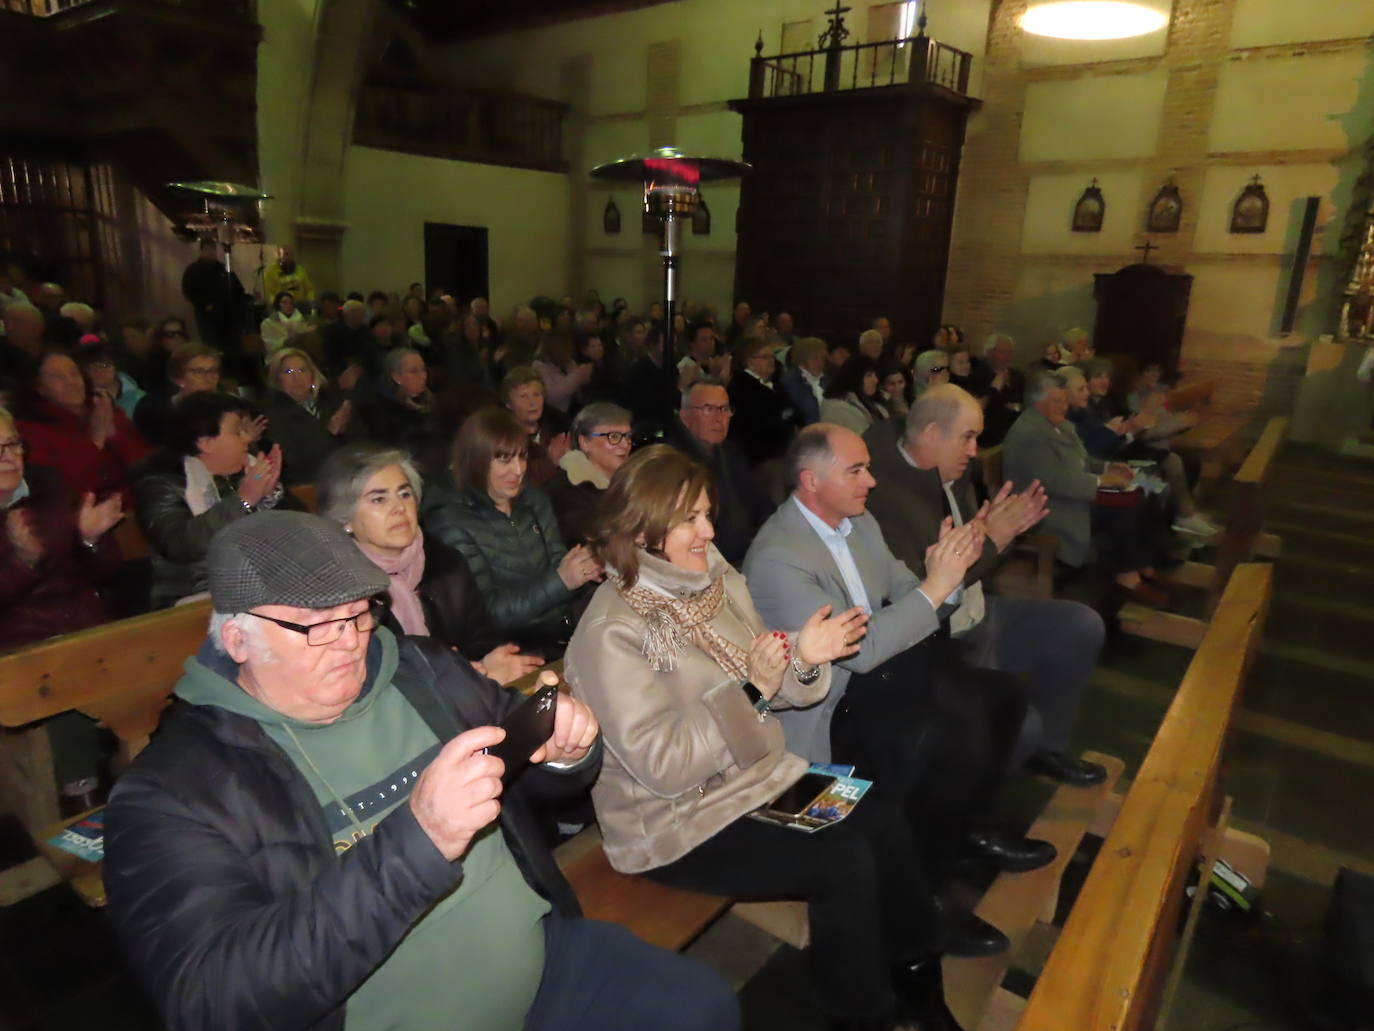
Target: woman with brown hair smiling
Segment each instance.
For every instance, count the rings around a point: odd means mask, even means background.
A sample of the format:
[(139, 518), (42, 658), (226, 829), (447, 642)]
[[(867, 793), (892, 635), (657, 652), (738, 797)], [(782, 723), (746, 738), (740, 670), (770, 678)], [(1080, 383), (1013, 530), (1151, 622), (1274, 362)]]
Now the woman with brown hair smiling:
[(958, 1031), (944, 1004), (939, 958), (941, 922), (905, 817), (869, 793), (842, 822), (808, 834), (748, 817), (803, 777), (807, 761), (789, 752), (772, 706), (812, 705), (829, 692), (831, 662), (856, 653), (869, 617), (858, 606), (836, 616), (824, 605), (797, 632), (766, 631), (743, 580), (713, 545), (714, 484), (708, 469), (667, 445), (653, 445), (632, 456), (612, 477), (601, 507), (601, 531), (593, 546), (608, 572), (578, 626), (567, 651), (565, 673), (574, 695), (589, 704), (601, 725), (605, 750), (602, 773), (592, 792), (606, 855), (613, 867), (670, 885), (747, 900), (800, 897), (808, 903), (816, 995), (836, 1028), (886, 1031), (916, 1023), (925, 1031)]

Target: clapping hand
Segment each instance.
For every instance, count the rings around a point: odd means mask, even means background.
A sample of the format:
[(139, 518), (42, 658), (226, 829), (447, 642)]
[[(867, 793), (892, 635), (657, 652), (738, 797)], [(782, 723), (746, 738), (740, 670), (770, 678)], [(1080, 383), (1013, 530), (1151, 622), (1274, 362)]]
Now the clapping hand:
[(89, 425), (89, 437), (97, 448), (103, 448), (115, 432), (114, 404), (108, 394), (98, 391), (92, 398)]
[(93, 493), (88, 492), (84, 496), (77, 514), (77, 528), (82, 541), (92, 545), (123, 518), (122, 500), (118, 493), (97, 504)]
[(747, 660), (748, 678), (766, 699), (770, 699), (780, 690), (784, 674), (790, 657), (785, 635), (780, 632), (768, 632), (757, 636), (752, 641)]
[[(555, 713), (554, 732), (547, 742), (531, 755), (530, 761), (536, 764), (546, 762), (573, 763), (584, 758), (595, 741), (600, 729), (597, 721), (589, 706), (568, 694), (564, 693), (559, 695)], [(538, 678), (541, 687), (558, 684), (558, 675), (552, 671), (544, 671)]]
[(604, 574), (604, 569), (585, 545), (579, 544), (567, 552), (560, 561), (557, 568), (560, 578), (570, 592), (593, 580), (600, 580)]
[(1005, 482), (997, 495), (982, 507), (975, 519), (983, 522), (987, 537), (993, 541), (999, 552), (1004, 551), (1016, 537), (1032, 528), (1048, 515), (1047, 495), (1037, 479), (1022, 492), (1012, 495), (1010, 481)]
[(830, 616), (834, 606), (827, 604), (818, 609), (807, 621), (796, 635), (798, 659), (806, 666), (815, 666), (850, 656), (859, 652), (860, 642), (865, 635), (869, 616), (862, 607), (856, 606), (836, 616)]
[(280, 445), (274, 445), (266, 457), (250, 465), (239, 484), (238, 491), (241, 498), (251, 506), (256, 506), (277, 486), (282, 470), (282, 454)]
[(361, 366), (357, 364), (351, 364), (338, 376), (338, 385), (340, 389), (345, 391), (352, 390), (357, 384), (362, 375), (363, 370)]
[(353, 409), (351, 400), (345, 400), (329, 420), (327, 427), (328, 432), (335, 437), (342, 434), (346, 429), (350, 421)]
[(268, 420), (266, 416), (259, 416), (250, 421), (246, 427), (248, 434), (249, 443), (256, 442), (263, 435), (267, 428), (268, 424)]
[(565, 432), (551, 436), (547, 448), (548, 457), (556, 464), (566, 455), (570, 447), (570, 441), (569, 434)]
[(948, 516), (941, 524), (939, 539), (925, 550), (926, 578), (920, 589), (936, 608), (963, 582), (964, 575), (981, 554), (982, 545), (986, 535), (983, 520), (974, 519), (957, 528)]
[(43, 557), (45, 551), (41, 538), (34, 529), (30, 511), (25, 508), (10, 508), (6, 515), (6, 535), (22, 562), (31, 569), (37, 566)]

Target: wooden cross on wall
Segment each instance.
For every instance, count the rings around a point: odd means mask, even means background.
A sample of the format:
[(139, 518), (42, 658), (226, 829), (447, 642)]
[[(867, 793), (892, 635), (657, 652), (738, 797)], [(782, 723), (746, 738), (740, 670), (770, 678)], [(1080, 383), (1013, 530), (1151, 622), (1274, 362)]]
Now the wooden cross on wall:
[(1147, 239), (1143, 245), (1135, 247), (1136, 250), (1142, 251), (1142, 264), (1148, 264), (1149, 253), (1154, 250), (1159, 248)]
[(824, 49), (828, 47), (836, 49), (840, 48), (844, 41), (850, 34), (843, 20), (843, 15), (853, 9), (842, 5), (841, 0), (837, 0), (835, 7), (824, 12), (830, 17), (830, 22), (825, 30), (820, 35), (818, 39), (818, 49)]

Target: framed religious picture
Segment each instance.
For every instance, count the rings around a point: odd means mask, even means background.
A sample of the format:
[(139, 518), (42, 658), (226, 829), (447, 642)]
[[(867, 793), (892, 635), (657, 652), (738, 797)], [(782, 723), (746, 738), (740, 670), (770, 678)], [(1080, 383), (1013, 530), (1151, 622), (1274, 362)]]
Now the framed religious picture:
[(1170, 233), (1179, 231), (1183, 203), (1178, 188), (1171, 178), (1167, 183), (1162, 186), (1152, 201), (1147, 214), (1146, 231), (1153, 233)]
[(1073, 232), (1101, 232), (1105, 210), (1105, 202), (1098, 185), (1098, 181), (1095, 177), (1077, 201), (1073, 213), (1071, 228)]
[(1269, 201), (1258, 175), (1254, 175), (1245, 187), (1233, 207), (1230, 229), (1230, 233), (1262, 233), (1266, 231), (1269, 211)]
[(609, 198), (603, 212), (603, 229), (606, 234), (619, 234), (621, 230), (621, 214), (613, 198)]
[(691, 216), (691, 227), (693, 235), (709, 235), (711, 230), (711, 213), (704, 196), (698, 194), (697, 205)]

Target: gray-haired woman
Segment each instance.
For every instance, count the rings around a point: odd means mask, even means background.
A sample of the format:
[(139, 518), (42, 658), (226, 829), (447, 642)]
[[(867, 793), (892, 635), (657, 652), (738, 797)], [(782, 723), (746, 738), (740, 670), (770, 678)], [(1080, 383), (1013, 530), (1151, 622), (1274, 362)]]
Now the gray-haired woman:
[(569, 434), (571, 447), (560, 459), (557, 472), (544, 488), (553, 506), (562, 538), (569, 548), (586, 542), (597, 533), (596, 514), (602, 495), (614, 474), (628, 458), (632, 449), (631, 430), (632, 415), (627, 409), (609, 402), (599, 402), (585, 406), (574, 419)]
[(399, 449), (359, 443), (338, 450), (323, 463), (316, 485), (319, 514), (341, 523), (363, 553), (390, 577), (391, 628), (398, 633), (436, 637), (472, 661), (475, 667), (500, 683), (509, 683), (543, 664), (541, 658), (520, 654), (517, 645), (501, 642), (471, 571), (462, 555), (420, 530), (417, 514), (424, 484), (409, 454)]
[(363, 412), (370, 438), (378, 442), (407, 451), (414, 457), (423, 473), (432, 479), (444, 471), (451, 434), (445, 427), (437, 411), (433, 395), (428, 386), (428, 371), (423, 355), (411, 348), (396, 348), (386, 353), (382, 381)]

